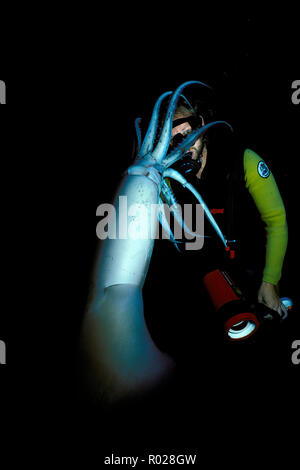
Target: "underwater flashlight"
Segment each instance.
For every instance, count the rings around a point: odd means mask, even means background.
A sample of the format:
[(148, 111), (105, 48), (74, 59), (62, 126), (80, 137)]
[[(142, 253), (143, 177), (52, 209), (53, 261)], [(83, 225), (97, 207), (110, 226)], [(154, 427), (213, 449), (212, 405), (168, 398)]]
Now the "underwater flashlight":
[(248, 302), (243, 298), (242, 294), (234, 284), (227, 272), (217, 269), (205, 275), (203, 281), (209, 296), (219, 317), (222, 321), (224, 326), (224, 334), (226, 339), (232, 341), (245, 340), (254, 334), (259, 329), (260, 323), (256, 315)]

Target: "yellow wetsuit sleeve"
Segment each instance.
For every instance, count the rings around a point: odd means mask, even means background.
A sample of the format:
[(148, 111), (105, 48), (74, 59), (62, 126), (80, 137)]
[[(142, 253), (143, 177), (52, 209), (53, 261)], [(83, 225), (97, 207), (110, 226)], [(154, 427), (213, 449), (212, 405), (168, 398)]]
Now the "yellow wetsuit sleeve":
[(285, 207), (274, 177), (265, 162), (252, 150), (246, 149), (244, 153), (244, 167), (246, 187), (251, 195), (265, 225), (266, 231), (266, 255), (265, 266), (263, 274), (263, 281), (276, 285), (281, 277), (282, 268), (287, 247), (288, 235), (288, 231)]

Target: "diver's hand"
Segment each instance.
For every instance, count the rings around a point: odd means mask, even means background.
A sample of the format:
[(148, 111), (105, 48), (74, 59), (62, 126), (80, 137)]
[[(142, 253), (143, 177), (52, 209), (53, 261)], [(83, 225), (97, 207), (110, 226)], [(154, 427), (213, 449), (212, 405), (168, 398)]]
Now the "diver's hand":
[(274, 285), (267, 282), (263, 281), (258, 292), (258, 302), (262, 303), (271, 309), (277, 311), (282, 318), (284, 318), (287, 316), (288, 312), (287, 308), (283, 305)]

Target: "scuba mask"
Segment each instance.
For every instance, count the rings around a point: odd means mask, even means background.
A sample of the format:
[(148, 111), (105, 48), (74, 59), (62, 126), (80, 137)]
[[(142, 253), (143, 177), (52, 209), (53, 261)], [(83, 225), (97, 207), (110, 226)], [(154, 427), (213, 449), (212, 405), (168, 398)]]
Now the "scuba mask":
[[(200, 169), (202, 164), (202, 153), (204, 146), (207, 142), (207, 137), (203, 135), (202, 140), (202, 147), (200, 151), (197, 159), (192, 159), (193, 153), (189, 151), (184, 155), (183, 159), (179, 162), (178, 169), (182, 174), (196, 175)], [(190, 116), (186, 117), (180, 118), (173, 121), (173, 128), (183, 123), (187, 122), (191, 125), (192, 130), (196, 128), (204, 125), (204, 120), (202, 116)], [(180, 133), (177, 133), (172, 139), (172, 146), (177, 147), (185, 138), (187, 136)]]

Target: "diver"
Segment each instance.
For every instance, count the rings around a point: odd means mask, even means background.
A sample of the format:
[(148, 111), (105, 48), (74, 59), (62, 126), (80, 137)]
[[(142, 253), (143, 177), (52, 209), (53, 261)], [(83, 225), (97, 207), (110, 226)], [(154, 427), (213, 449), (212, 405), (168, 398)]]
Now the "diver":
[[(251, 215), (258, 213), (265, 229), (266, 237), (266, 245), (261, 276), (257, 292), (257, 301), (274, 310), (284, 319), (287, 314), (287, 309), (280, 299), (278, 285), (281, 278), (282, 270), (288, 242), (288, 231), (285, 207), (273, 174), (266, 163), (257, 153), (252, 150), (233, 145), (232, 152), (235, 156), (231, 155), (227, 159), (221, 154), (214, 163), (218, 168), (218, 174), (210, 168), (206, 179), (203, 181), (203, 174), (208, 162), (208, 140), (206, 135), (199, 138), (187, 151), (185, 158), (180, 161), (177, 167), (184, 176), (203, 192), (206, 188), (210, 188), (214, 193), (225, 197), (225, 201), (219, 201), (224, 207), (218, 211), (225, 216), (224, 226), (227, 239), (236, 238), (243, 238), (237, 227), (252, 232)], [(205, 125), (206, 115), (213, 112), (205, 102), (201, 110), (201, 103), (196, 103), (193, 108), (184, 103), (179, 103), (174, 114), (170, 147), (174, 148), (190, 133), (197, 127)], [(249, 195), (255, 209), (247, 213), (246, 220), (241, 221), (241, 201), (249, 201)], [(242, 257), (248, 254), (248, 261), (254, 258), (249, 243), (245, 248)], [(256, 243), (252, 243), (256, 253), (262, 250), (257, 249)], [(232, 248), (231, 252), (233, 259), (236, 250)]]

